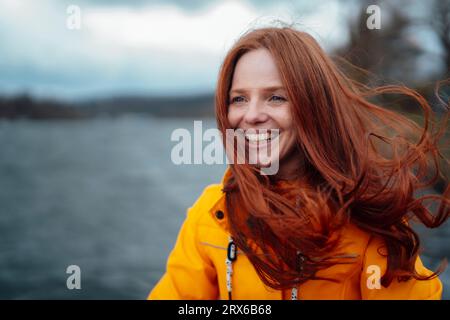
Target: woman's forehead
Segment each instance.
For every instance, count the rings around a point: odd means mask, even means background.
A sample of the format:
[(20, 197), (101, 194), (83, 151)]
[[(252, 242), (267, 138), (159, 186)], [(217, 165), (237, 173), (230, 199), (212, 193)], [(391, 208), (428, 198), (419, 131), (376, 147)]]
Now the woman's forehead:
[(282, 87), (283, 85), (279, 72), (274, 59), (267, 49), (257, 49), (248, 52), (239, 59), (234, 70), (232, 82), (232, 90), (255, 89)]

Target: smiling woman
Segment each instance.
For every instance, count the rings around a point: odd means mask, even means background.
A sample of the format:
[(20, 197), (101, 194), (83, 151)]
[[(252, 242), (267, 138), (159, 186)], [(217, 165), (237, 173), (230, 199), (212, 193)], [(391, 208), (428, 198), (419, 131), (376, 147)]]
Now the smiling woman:
[[(446, 188), (443, 195), (416, 196), (417, 191), (434, 184), (440, 172), (438, 161), (440, 154), (438, 143), (446, 127), (449, 111), (444, 114), (442, 127), (434, 127), (431, 117), (433, 113), (428, 103), (417, 93), (407, 88), (391, 86), (370, 89), (347, 78), (336, 66), (309, 34), (288, 27), (257, 29), (242, 36), (227, 54), (220, 71), (216, 94), (216, 111), (218, 127), (224, 138), (228, 129), (243, 130), (246, 138), (245, 148), (251, 153), (259, 155), (274, 142), (259, 130), (278, 129), (279, 152), (271, 156), (270, 161), (279, 160), (280, 168), (275, 175), (262, 175), (260, 162), (230, 165), (220, 184), (209, 186), (189, 210), (167, 264), (167, 271), (149, 295), (150, 299), (441, 299), (442, 284), (435, 273), (424, 267), (419, 257), (420, 239), (410, 226), (412, 218), (432, 228), (442, 225), (448, 217), (450, 188)], [(369, 98), (386, 93), (402, 94), (413, 98), (424, 110), (425, 120), (423, 128), (401, 115), (369, 102)], [(435, 200), (441, 205), (434, 216), (425, 205), (424, 200)]]

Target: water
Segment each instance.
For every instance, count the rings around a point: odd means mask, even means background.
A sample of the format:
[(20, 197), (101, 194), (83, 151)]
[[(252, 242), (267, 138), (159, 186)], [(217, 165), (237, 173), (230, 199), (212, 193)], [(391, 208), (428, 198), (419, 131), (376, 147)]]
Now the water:
[[(144, 299), (163, 273), (167, 257), (173, 245), (187, 209), (196, 199), (206, 185), (220, 181), (225, 167), (221, 165), (202, 165), (176, 166), (170, 160), (170, 152), (175, 143), (169, 140), (174, 128), (193, 129), (193, 120), (156, 119), (148, 117), (125, 116), (117, 118), (106, 118), (78, 121), (0, 121), (0, 299)], [(448, 223), (443, 229), (425, 233), (427, 252), (423, 257), (428, 266), (434, 265), (438, 258), (450, 257), (450, 233)], [(70, 265), (78, 265), (81, 269), (81, 290), (68, 290), (66, 268)], [(448, 269), (441, 278), (450, 289)], [(216, 126), (212, 119), (203, 123), (204, 129)], [(444, 297), (450, 298), (447, 289)]]
[[(120, 118), (61, 122), (39, 122), (21, 121), (0, 123), (0, 144), (2, 148), (0, 159), (0, 234), (0, 297), (19, 299), (125, 298), (144, 298), (162, 274), (167, 256), (174, 242), (187, 208), (193, 203), (206, 185), (220, 181), (224, 166), (175, 166), (170, 160), (170, 150), (176, 144), (169, 139), (174, 128), (193, 128), (192, 120), (171, 120), (131, 117)], [(68, 290), (66, 286), (66, 267), (73, 264), (81, 266), (81, 290)], [(210, 120), (203, 127), (214, 126), (214, 121)]]

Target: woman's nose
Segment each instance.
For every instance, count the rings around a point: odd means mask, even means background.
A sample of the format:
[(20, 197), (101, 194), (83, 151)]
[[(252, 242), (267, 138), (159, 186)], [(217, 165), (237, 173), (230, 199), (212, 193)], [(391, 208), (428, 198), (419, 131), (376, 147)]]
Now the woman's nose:
[(268, 115), (264, 112), (263, 107), (261, 103), (257, 101), (252, 101), (254, 102), (250, 102), (244, 116), (244, 119), (246, 123), (251, 124), (259, 123), (267, 121), (268, 117)]

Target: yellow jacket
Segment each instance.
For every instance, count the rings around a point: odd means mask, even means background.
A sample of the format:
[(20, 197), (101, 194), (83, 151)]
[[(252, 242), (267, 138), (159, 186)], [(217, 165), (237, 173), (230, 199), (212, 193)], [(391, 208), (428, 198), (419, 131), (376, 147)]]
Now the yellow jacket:
[[(229, 168), (222, 179), (222, 183), (208, 186), (192, 207), (188, 209), (187, 216), (181, 228), (174, 248), (168, 258), (166, 272), (150, 293), (147, 299), (224, 299), (228, 299), (226, 258), (229, 239), (225, 205), (225, 197), (222, 189), (224, 180), (229, 173)], [(388, 288), (378, 287), (374, 281), (376, 274), (375, 268), (379, 267), (380, 275), (384, 274), (386, 267), (386, 258), (379, 254), (378, 250), (383, 244), (382, 240), (371, 236), (353, 225), (348, 225), (342, 234), (345, 251), (356, 257), (353, 264), (335, 265), (325, 270), (319, 271), (318, 275), (341, 279), (339, 283), (323, 280), (309, 280), (297, 288), (298, 299), (427, 299), (441, 299), (442, 291), (441, 281), (437, 278), (422, 281), (413, 279), (406, 282), (393, 281)], [(232, 298), (237, 300), (254, 299), (274, 300), (281, 299), (291, 299), (291, 290), (276, 290), (264, 285), (246, 256), (240, 252), (238, 247), (237, 259), (233, 262), (232, 283)], [(431, 274), (429, 270), (424, 267), (419, 257), (416, 262), (416, 267), (420, 274)]]

